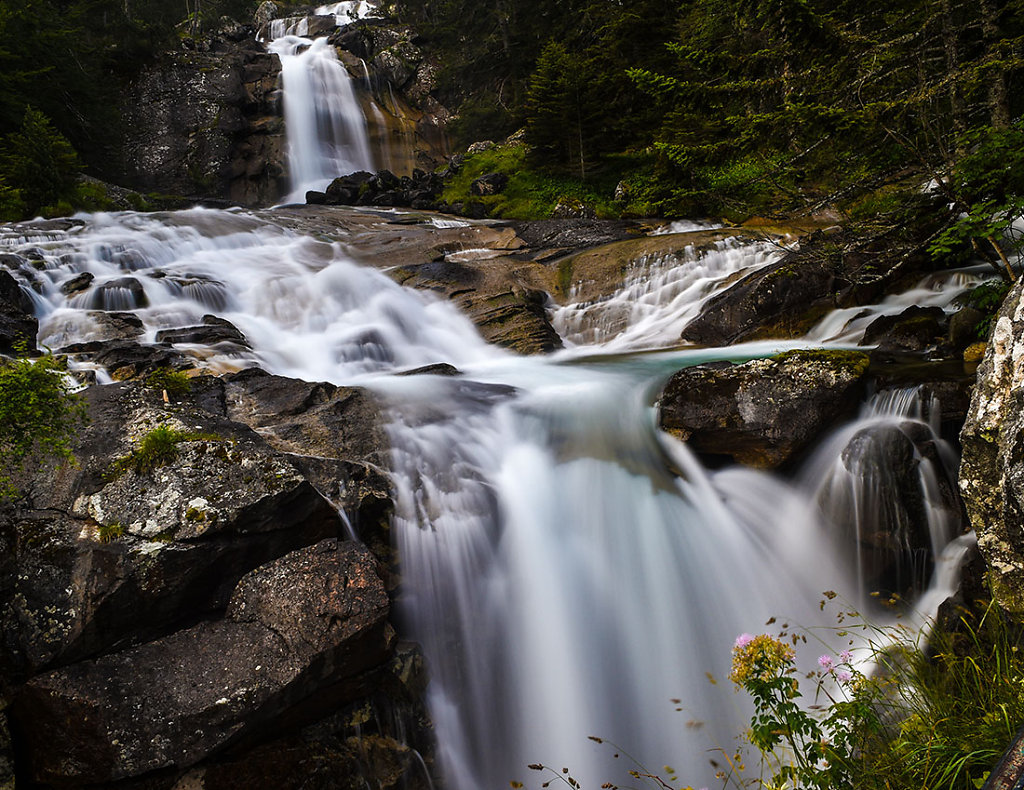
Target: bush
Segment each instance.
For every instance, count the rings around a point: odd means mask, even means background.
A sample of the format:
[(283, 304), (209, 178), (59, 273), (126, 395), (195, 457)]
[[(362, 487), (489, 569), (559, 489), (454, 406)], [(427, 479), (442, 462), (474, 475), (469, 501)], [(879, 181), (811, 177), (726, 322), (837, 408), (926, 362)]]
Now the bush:
[(145, 384), (148, 388), (161, 393), (166, 393), (169, 398), (179, 398), (191, 392), (192, 383), (190, 378), (183, 372), (167, 368), (161, 368), (149, 374), (145, 380)]
[(0, 362), (0, 498), (15, 497), (14, 477), (22, 471), (28, 459), (55, 459), (61, 462), (73, 461), (70, 442), (77, 429), (85, 420), (84, 406), (79, 398), (71, 393), (64, 362), (46, 354), (38, 360), (20, 359)]

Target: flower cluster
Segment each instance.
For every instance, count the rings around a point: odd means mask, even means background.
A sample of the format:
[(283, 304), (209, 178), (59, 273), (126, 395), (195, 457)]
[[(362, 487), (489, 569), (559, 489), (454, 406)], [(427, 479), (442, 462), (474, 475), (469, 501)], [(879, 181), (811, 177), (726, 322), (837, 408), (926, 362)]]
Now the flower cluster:
[(823, 674), (832, 674), (840, 683), (849, 683), (853, 678), (853, 673), (851, 670), (851, 664), (853, 657), (852, 651), (844, 650), (839, 655), (839, 660), (838, 664), (830, 655), (823, 655), (819, 657), (818, 662)]
[(793, 648), (780, 640), (765, 634), (754, 636), (743, 634), (735, 642), (732, 653), (732, 668), (729, 678), (738, 686), (743, 686), (752, 680), (768, 681), (785, 672), (791, 665), (795, 655)]

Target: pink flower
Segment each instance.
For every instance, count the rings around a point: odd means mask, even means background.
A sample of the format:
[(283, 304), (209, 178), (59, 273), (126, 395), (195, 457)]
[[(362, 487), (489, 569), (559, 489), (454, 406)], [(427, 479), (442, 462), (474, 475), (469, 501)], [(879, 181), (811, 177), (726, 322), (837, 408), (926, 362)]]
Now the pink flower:
[(846, 670), (842, 670), (838, 672), (837, 671), (836, 676), (839, 681), (843, 683), (849, 682), (852, 678), (852, 673)]
[(834, 662), (832, 657), (828, 655), (823, 655), (818, 658), (818, 664), (824, 671), (829, 672), (833, 670), (834, 666)]
[(752, 642), (754, 638), (750, 633), (743, 633), (736, 638), (734, 645), (734, 649), (740, 649), (744, 648)]
[(839, 654), (840, 662), (849, 664), (852, 660), (853, 656), (852, 652), (848, 650), (844, 650)]

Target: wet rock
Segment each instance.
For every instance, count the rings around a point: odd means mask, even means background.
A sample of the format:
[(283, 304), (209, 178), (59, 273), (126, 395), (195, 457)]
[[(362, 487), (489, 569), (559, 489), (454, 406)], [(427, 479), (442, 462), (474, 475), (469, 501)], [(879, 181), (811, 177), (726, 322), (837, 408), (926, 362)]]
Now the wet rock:
[(264, 0), (259, 5), (254, 13), (253, 22), (255, 28), (260, 29), (276, 18), (280, 15), (280, 7), (272, 0)]
[(91, 272), (84, 272), (71, 278), (62, 284), (60, 288), (61, 293), (67, 296), (82, 292), (88, 289), (95, 277)]
[[(72, 344), (61, 348), (59, 352), (70, 355), (80, 361), (89, 361), (105, 367), (115, 381), (124, 381), (141, 377), (160, 368), (184, 369), (191, 366), (190, 361), (182, 354), (167, 346), (142, 345), (131, 339), (115, 339), (108, 341), (93, 341)], [(132, 330), (130, 322), (121, 323), (125, 334), (130, 334)]]
[(236, 741), (273, 731), (282, 715), (302, 719), (305, 706), (314, 712), (354, 699), (362, 690), (358, 674), (385, 661), (392, 646), (393, 632), (388, 623), (389, 602), (369, 551), (357, 544), (329, 540), (288, 555), (241, 578), (223, 620), (201, 624), (131, 650), (70, 666), (32, 679), (17, 698), (13, 711), (30, 755), (31, 775), (35, 781), (67, 784), (111, 781), (173, 766), (184, 769)]
[(1024, 310), (1021, 305), (1024, 281), (1018, 280), (1006, 298), (997, 316), (980, 366), (970, 408), (960, 436), (963, 449), (959, 485), (971, 523), (978, 536), (978, 545), (988, 567), (988, 576), (993, 595), (1000, 605), (1017, 615), (1024, 613), (1024, 535), (1020, 526), (1024, 520), (1024, 390), (1021, 386), (1024, 368)]
[(124, 312), (105, 312), (97, 311), (88, 313), (89, 318), (97, 325), (97, 329), (104, 340), (130, 340), (138, 337), (144, 333), (144, 326), (141, 320), (134, 313)]
[(950, 345), (954, 348), (961, 351), (979, 340), (978, 330), (979, 326), (986, 317), (984, 311), (971, 307), (963, 307), (950, 316), (948, 333)]
[(436, 363), (438, 364), (429, 365), (396, 373), (397, 376), (428, 375), (455, 376), (461, 375), (459, 370), (455, 367), (447, 363)]
[(944, 311), (938, 307), (922, 307), (914, 305), (909, 307), (897, 315), (891, 316), (881, 316), (868, 325), (864, 333), (863, 345), (877, 345), (881, 351), (899, 350), (910, 351), (922, 351), (942, 340), (946, 333), (947, 319)]
[(669, 379), (659, 401), (659, 420), (661, 428), (684, 441), (696, 452), (716, 458), (728, 458), (750, 466), (775, 467), (793, 459), (829, 428), (852, 413), (860, 401), (869, 360), (864, 353), (842, 351), (793, 351), (771, 358), (734, 365), (726, 363), (703, 365), (681, 370)]
[(842, 471), (834, 473), (820, 495), (819, 503), (829, 520), (844, 533), (849, 544), (858, 546), (857, 555), (860, 561), (860, 574), (868, 591), (880, 593), (887, 598), (892, 594), (909, 595), (927, 585), (932, 569), (929, 504), (926, 500), (918, 466), (927, 462), (935, 472), (941, 498), (950, 513), (959, 514), (959, 508), (928, 430), (919, 424), (904, 422), (899, 424), (885, 423), (864, 428), (853, 436), (841, 453)]
[(484, 175), (474, 180), (470, 186), (470, 193), (477, 196), (486, 196), (498, 194), (504, 190), (508, 183), (508, 176), (503, 173), (499, 173), (495, 172)]
[(211, 315), (204, 315), (202, 319), (202, 325), (168, 330), (161, 330), (156, 333), (156, 339), (158, 343), (164, 343), (175, 344), (179, 343), (211, 346), (221, 344), (247, 349), (252, 348), (243, 333), (227, 320)]
[(20, 350), (33, 354), (36, 350), (36, 337), (38, 330), (38, 321), (34, 316), (32, 301), (8, 272), (0, 270), (0, 354), (12, 355)]
[[(84, 395), (90, 421), (74, 441), (75, 466), (29, 470), (19, 483), (25, 506), (0, 514), (0, 563), (9, 568), (11, 587), (0, 610), (3, 674), (11, 678), (108, 650), (122, 642), (159, 635), (183, 620), (195, 619), (223, 607), (238, 578), (258, 566), (343, 530), (334, 507), (321, 497), (288, 456), (274, 450), (251, 429), (187, 402), (164, 405), (158, 392), (133, 384), (89, 388)], [(143, 464), (130, 459), (159, 425), (178, 431), (177, 438), (163, 443), (161, 454), (152, 449)]]
[(90, 307), (99, 310), (107, 310), (124, 311), (147, 307), (149, 303), (142, 284), (136, 277), (124, 277), (105, 282), (95, 287), (91, 298)]

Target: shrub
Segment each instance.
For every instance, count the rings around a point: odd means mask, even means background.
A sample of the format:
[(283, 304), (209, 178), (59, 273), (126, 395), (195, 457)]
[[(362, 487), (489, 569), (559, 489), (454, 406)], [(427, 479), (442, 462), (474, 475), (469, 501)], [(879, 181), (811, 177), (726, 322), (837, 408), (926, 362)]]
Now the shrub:
[(70, 443), (77, 429), (85, 420), (84, 404), (71, 392), (64, 361), (46, 354), (37, 360), (21, 359), (0, 362), (0, 499), (15, 496), (14, 478), (29, 459), (55, 459), (62, 462), (73, 461)]
[(183, 372), (168, 368), (160, 368), (149, 374), (145, 380), (145, 384), (148, 388), (161, 392), (166, 392), (169, 398), (179, 398), (191, 392), (192, 383), (190, 378)]
[(139, 474), (148, 474), (158, 468), (171, 464), (177, 457), (180, 442), (205, 440), (222, 441), (221, 437), (206, 433), (198, 433), (181, 431), (162, 424), (143, 436), (135, 450), (130, 454), (116, 460), (111, 467), (107, 475), (108, 479), (115, 479), (131, 469)]

